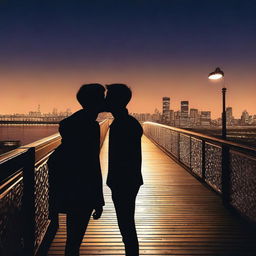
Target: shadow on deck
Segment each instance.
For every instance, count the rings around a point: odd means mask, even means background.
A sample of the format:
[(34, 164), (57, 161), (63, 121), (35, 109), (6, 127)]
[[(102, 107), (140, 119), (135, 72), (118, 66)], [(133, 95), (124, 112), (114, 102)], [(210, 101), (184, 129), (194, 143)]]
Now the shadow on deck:
[[(142, 141), (143, 153), (143, 168), (144, 184), (141, 189), (137, 198), (136, 218), (136, 222), (140, 245), (140, 255), (213, 255), (232, 256), (239, 255), (243, 256), (256, 255), (255, 240), (255, 235), (227, 210), (223, 206), (221, 198), (211, 191), (175, 162), (144, 136)], [(81, 255), (124, 255), (124, 251), (120, 234), (118, 228), (110, 191), (108, 187), (104, 185), (104, 190), (106, 205), (101, 219), (97, 221), (91, 220), (89, 225), (80, 250)], [(60, 215), (60, 227), (49, 250), (48, 255), (63, 255), (66, 235), (65, 224), (65, 215)], [(105, 184), (107, 168), (107, 160), (108, 138), (106, 138), (101, 151), (101, 159), (104, 181)]]

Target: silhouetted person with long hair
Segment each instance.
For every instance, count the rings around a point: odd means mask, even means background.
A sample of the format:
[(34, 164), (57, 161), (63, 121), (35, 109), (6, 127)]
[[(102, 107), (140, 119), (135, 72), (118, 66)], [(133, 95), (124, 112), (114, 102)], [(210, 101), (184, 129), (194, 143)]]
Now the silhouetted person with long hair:
[(113, 84), (107, 85), (106, 106), (107, 111), (111, 112), (114, 117), (114, 120), (110, 126), (109, 145), (109, 167), (108, 171), (107, 184), (110, 188), (112, 192), (112, 198), (115, 208), (119, 227), (125, 247), (126, 256), (139, 256), (139, 247), (134, 218), (136, 197), (140, 187), (143, 183), (141, 171), (141, 137), (143, 133), (142, 127), (136, 119), (129, 115), (126, 107), (132, 96), (131, 90), (124, 84)]
[(49, 167), (50, 193), (50, 198), (51, 214), (63, 213), (67, 213), (67, 238), (65, 252), (65, 256), (78, 256), (81, 243), (89, 221), (93, 211), (94, 220), (100, 218), (103, 210), (104, 201), (102, 189), (102, 180), (101, 169), (99, 160), (100, 142), (100, 127), (96, 120), (98, 113), (102, 111), (104, 104), (104, 94), (105, 88), (99, 84), (86, 84), (81, 87), (77, 94), (77, 99), (83, 108), (60, 122), (59, 132), (62, 138), (61, 144), (55, 151), (50, 158), (48, 163)]

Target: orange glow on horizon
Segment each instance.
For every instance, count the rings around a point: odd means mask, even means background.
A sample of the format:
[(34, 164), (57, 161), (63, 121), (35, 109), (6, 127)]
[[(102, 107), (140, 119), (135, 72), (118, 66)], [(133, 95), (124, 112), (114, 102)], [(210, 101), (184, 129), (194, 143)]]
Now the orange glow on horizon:
[[(207, 66), (201, 73), (192, 71), (185, 77), (182, 72), (161, 70), (142, 68), (138, 71), (134, 70), (126, 70), (126, 72), (120, 72), (112, 70), (106, 71), (101, 70), (92, 72), (78, 71), (47, 72), (33, 71), (29, 73), (15, 72), (11, 74), (0, 74), (0, 84), (1, 88), (0, 103), (0, 114), (25, 113), (36, 110), (39, 103), (43, 113), (52, 112), (53, 108), (57, 108), (60, 111), (64, 111), (69, 107), (73, 113), (81, 107), (76, 101), (75, 95), (78, 89), (83, 83), (98, 82), (104, 84), (119, 82), (128, 84), (133, 89), (133, 98), (131, 102), (128, 106), (129, 112), (146, 113), (153, 113), (156, 107), (161, 113), (162, 105), (162, 97), (167, 96), (171, 98), (171, 108), (176, 111), (180, 109), (180, 101), (188, 99), (190, 108), (196, 108), (200, 110), (208, 110), (212, 111), (212, 118), (218, 118), (221, 114), (221, 86), (213, 83), (204, 77), (209, 69)], [(236, 118), (240, 118), (242, 111), (246, 109), (251, 114), (256, 114), (256, 109), (254, 101), (254, 97), (256, 78), (251, 79), (237, 76), (234, 71), (233, 75), (225, 79), (228, 81), (227, 92), (227, 106), (233, 107), (233, 113)]]

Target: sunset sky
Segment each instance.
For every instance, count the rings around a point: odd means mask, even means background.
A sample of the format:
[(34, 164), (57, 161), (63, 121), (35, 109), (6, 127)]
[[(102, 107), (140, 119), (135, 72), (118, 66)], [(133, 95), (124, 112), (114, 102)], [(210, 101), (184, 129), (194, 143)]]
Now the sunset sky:
[(132, 112), (153, 112), (155, 108), (161, 109), (162, 96), (169, 96), (171, 100), (171, 109), (179, 110), (181, 100), (189, 100), (190, 106), (202, 110), (211, 110), (213, 118), (219, 117), (221, 110), (221, 83), (213, 83), (207, 79), (207, 74), (219, 66), (224, 70), (227, 93), (227, 105), (232, 106), (235, 117), (239, 117), (245, 108), (251, 114), (256, 114), (256, 106), (255, 102), (256, 86), (256, 1), (248, 0), (126, 0), (114, 1), (110, 0), (58, 1), (0, 0), (0, 114), (13, 113), (25, 113), (36, 108), (40, 103), (42, 112), (48, 112), (55, 108), (62, 110), (70, 107), (73, 112), (80, 108), (75, 99), (75, 95), (80, 85), (84, 83), (97, 82), (105, 84), (115, 82), (127, 83), (133, 89), (134, 97), (128, 108)]

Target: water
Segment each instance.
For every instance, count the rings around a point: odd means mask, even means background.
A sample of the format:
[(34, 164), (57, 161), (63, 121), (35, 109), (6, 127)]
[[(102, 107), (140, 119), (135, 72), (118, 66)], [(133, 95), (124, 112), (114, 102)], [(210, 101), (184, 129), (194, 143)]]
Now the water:
[[(42, 125), (36, 124), (38, 125), (0, 125), (0, 142), (3, 141), (20, 141), (19, 145), (21, 146), (34, 142), (38, 140), (49, 136), (58, 132), (59, 125), (58, 124), (52, 125)], [(2, 154), (15, 148), (16, 147), (6, 147), (1, 145), (1, 142), (0, 144), (0, 154)], [(105, 118), (98, 118), (97, 121), (99, 122), (103, 120)]]
[(2, 125), (4, 126), (0, 126), (0, 141), (7, 140), (16, 140), (20, 141), (21, 145), (25, 145), (43, 138), (49, 136), (58, 132), (58, 125)]

